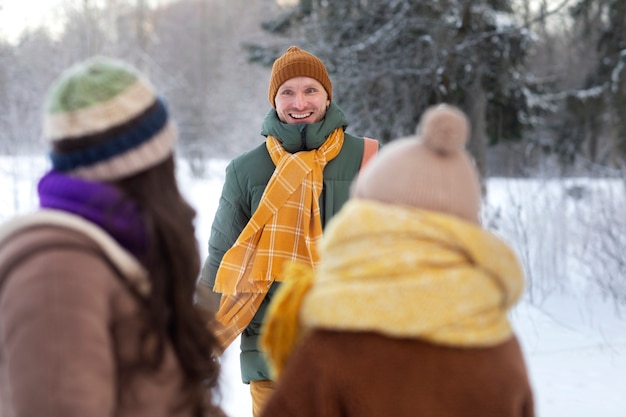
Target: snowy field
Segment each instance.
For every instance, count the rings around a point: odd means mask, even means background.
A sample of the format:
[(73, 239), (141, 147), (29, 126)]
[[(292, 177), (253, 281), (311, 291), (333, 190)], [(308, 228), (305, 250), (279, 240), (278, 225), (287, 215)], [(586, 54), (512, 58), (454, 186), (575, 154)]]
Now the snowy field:
[[(529, 288), (522, 302), (512, 311), (511, 319), (524, 350), (535, 395), (537, 417), (626, 417), (626, 308), (621, 307), (586, 278), (596, 270), (601, 278), (614, 277), (606, 286), (618, 292), (626, 288), (624, 266), (611, 267), (614, 258), (597, 259), (592, 249), (607, 245), (601, 254), (622, 253), (625, 222), (611, 220), (610, 215), (623, 212), (626, 207), (626, 186), (623, 181), (571, 180), (567, 182), (491, 179), (487, 184), (488, 196), (484, 215), (485, 225), (509, 242), (517, 251), (527, 270)], [(47, 168), (47, 161), (37, 158), (0, 158), (0, 189), (3, 193), (0, 208), (0, 222), (16, 214), (30, 211), (37, 206), (36, 180)], [(197, 235), (204, 258), (211, 225), (222, 186), (225, 161), (209, 161), (202, 179), (193, 179), (184, 163), (179, 165), (179, 179), (185, 194), (198, 211)], [(236, 342), (224, 353), (221, 386), (223, 406), (230, 417), (251, 417), (251, 403), (247, 385), (240, 383), (238, 347)], [(609, 242), (598, 240), (604, 226), (618, 231), (616, 240)]]

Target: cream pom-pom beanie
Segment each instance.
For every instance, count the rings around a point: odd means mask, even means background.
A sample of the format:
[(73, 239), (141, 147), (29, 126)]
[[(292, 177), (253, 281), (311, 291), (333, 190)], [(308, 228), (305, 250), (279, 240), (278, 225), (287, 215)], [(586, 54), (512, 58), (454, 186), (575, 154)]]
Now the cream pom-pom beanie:
[(465, 148), (469, 139), (470, 125), (468, 118), (461, 110), (453, 106), (444, 104), (428, 108), (424, 113), (417, 127), (415, 136), (395, 140), (383, 148), (378, 156), (362, 170), (352, 187), (353, 198), (371, 199), (392, 204), (411, 206), (452, 215), (474, 223), (479, 224), (481, 197), (481, 190), (479, 176), (473, 161)]

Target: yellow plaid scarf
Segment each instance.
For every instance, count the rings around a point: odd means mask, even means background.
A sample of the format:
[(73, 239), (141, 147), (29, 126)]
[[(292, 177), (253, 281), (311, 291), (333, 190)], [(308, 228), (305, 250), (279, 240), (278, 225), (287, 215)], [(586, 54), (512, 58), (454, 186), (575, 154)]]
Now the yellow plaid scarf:
[(268, 310), (260, 346), (265, 349), (275, 372), (279, 372), (304, 329), (317, 328), (353, 331), (375, 331), (392, 337), (417, 338), (443, 345), (466, 347), (491, 346), (507, 340), (512, 334), (506, 312), (517, 302), (524, 288), (523, 272), (513, 251), (494, 235), (470, 223), (439, 213), (363, 200), (350, 200), (326, 228), (320, 250), (323, 261), (315, 273), (305, 266), (292, 267), (286, 271), (285, 281)]
[(276, 168), (263, 194), (259, 206), (233, 246), (224, 255), (217, 274), (214, 291), (222, 294), (220, 305), (213, 328), (224, 350), (244, 330), (258, 309), (272, 282), (282, 280), (280, 275), (285, 261), (299, 261), (313, 268), (317, 267), (319, 260), (317, 247), (322, 235), (319, 200), (323, 185), (323, 170), (328, 161), (337, 156), (343, 145), (344, 135), (343, 128), (337, 128), (317, 150), (303, 151), (292, 154), (286, 151), (274, 136), (267, 136), (266, 146)]

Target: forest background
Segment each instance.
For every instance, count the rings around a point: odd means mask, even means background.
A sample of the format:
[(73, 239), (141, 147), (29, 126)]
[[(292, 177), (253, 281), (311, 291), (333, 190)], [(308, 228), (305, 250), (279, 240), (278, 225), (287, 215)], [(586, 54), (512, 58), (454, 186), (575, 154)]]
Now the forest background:
[[(580, 274), (619, 306), (626, 306), (626, 222), (624, 196), (626, 181), (626, 0), (227, 0), (56, 0), (45, 25), (32, 26), (13, 39), (0, 28), (0, 156), (40, 155), (46, 147), (41, 137), (42, 98), (54, 77), (74, 62), (99, 53), (127, 60), (149, 75), (166, 99), (179, 128), (178, 152), (198, 179), (206, 175), (210, 159), (227, 160), (263, 141), (259, 127), (269, 107), (267, 92), (271, 63), (293, 43), (316, 54), (327, 64), (333, 84), (333, 96), (350, 121), (348, 132), (377, 138), (383, 143), (414, 133), (419, 116), (427, 106), (444, 101), (464, 108), (473, 123), (470, 149), (485, 179), (501, 177), (550, 181), (585, 177), (609, 179), (617, 186), (600, 206), (588, 211), (595, 193), (583, 182), (559, 181), (562, 198), (538, 199), (542, 187), (536, 189), (535, 217), (517, 213), (487, 213), (486, 223), (494, 225), (499, 216), (512, 217), (514, 238), (529, 278), (531, 298), (561, 288), (560, 277), (567, 274), (574, 257)], [(529, 221), (559, 224), (572, 201), (581, 208), (575, 237), (564, 224), (553, 236), (529, 235)]]
[(622, 175), (626, 157), (626, 1), (614, 0), (318, 0), (56, 0), (45, 26), (33, 26), (13, 40), (0, 29), (0, 154), (26, 153), (41, 147), (40, 130), (41, 98), (52, 79), (72, 62), (100, 53), (126, 59), (148, 73), (164, 94), (181, 128), (181, 152), (201, 162), (208, 157), (232, 157), (260, 141), (260, 123), (269, 107), (266, 95), (271, 62), (293, 43), (318, 54), (329, 68), (337, 104), (347, 113), (351, 132), (387, 141), (413, 133), (419, 117), (426, 106), (444, 101), (459, 105), (469, 114), (474, 128), (470, 148), (483, 174), (505, 176)]

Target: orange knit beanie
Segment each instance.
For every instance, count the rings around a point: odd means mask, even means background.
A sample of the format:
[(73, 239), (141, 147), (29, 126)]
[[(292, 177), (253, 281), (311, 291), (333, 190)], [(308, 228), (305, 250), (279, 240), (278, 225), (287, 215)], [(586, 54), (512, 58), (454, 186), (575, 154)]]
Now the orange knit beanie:
[(271, 105), (275, 108), (275, 97), (280, 86), (286, 81), (292, 78), (301, 76), (313, 78), (322, 84), (328, 95), (328, 99), (332, 101), (332, 85), (326, 68), (322, 61), (314, 55), (295, 46), (290, 46), (286, 52), (274, 62), (271, 73), (268, 94), (268, 98)]

